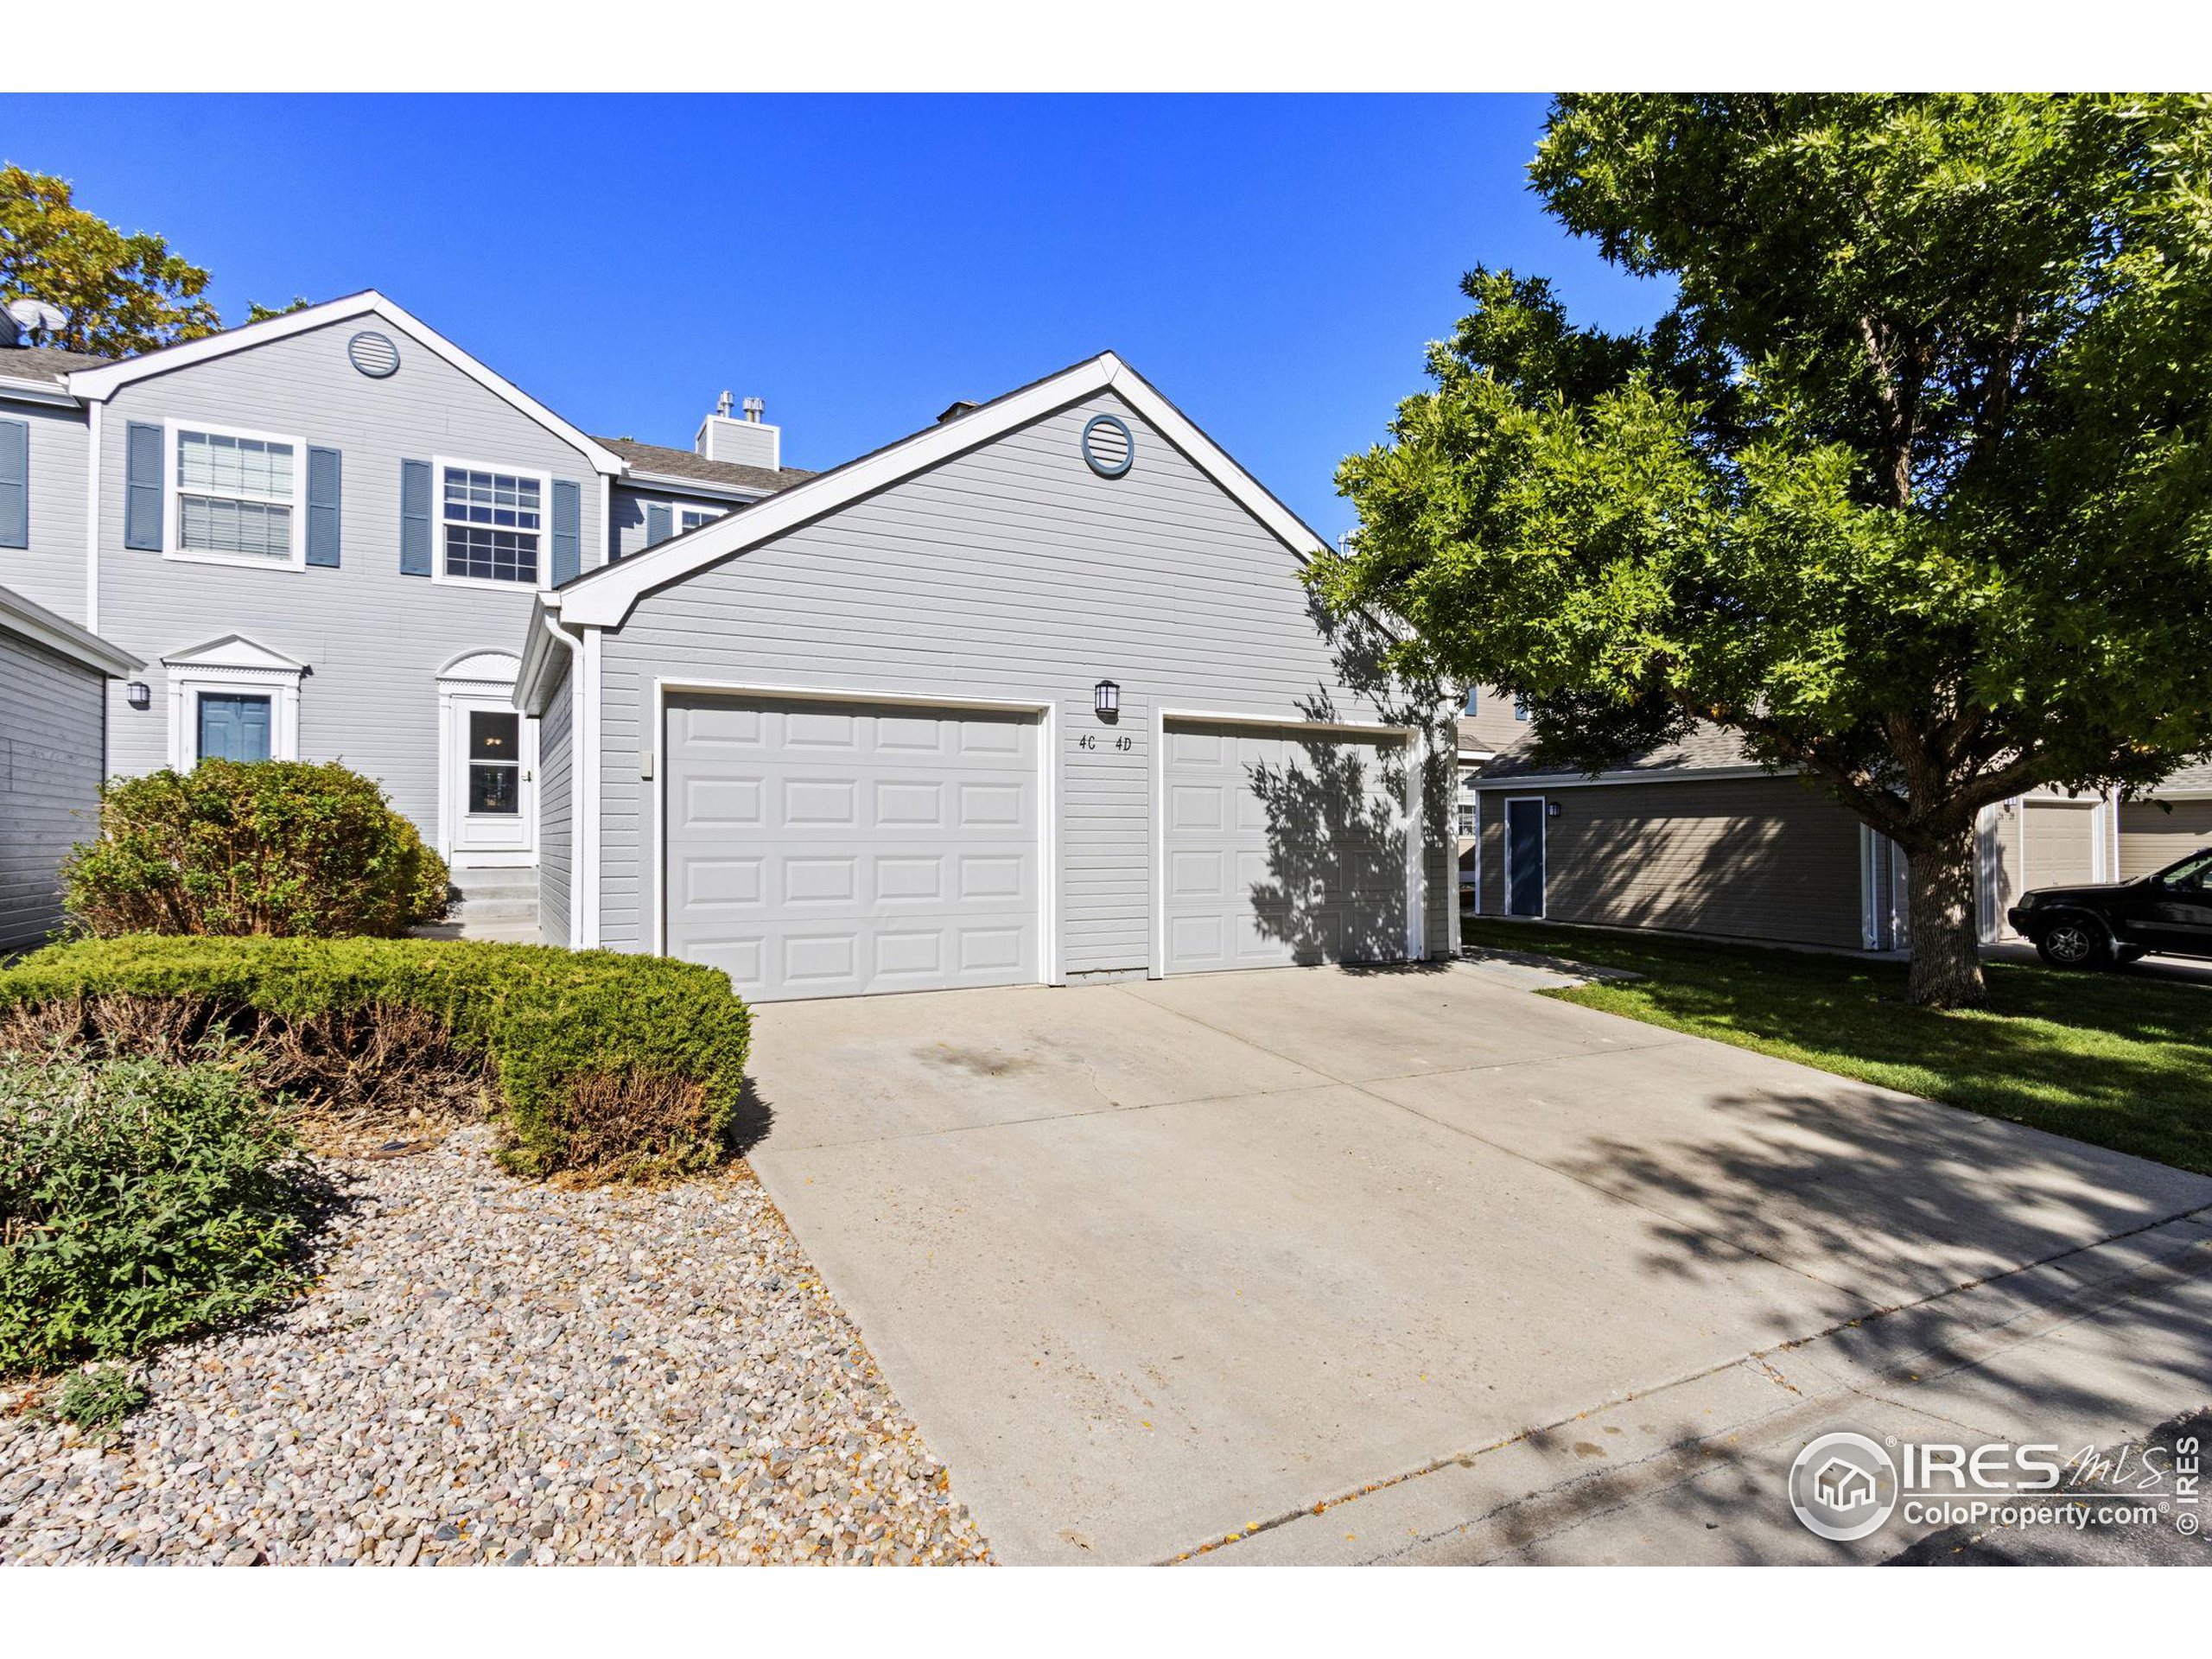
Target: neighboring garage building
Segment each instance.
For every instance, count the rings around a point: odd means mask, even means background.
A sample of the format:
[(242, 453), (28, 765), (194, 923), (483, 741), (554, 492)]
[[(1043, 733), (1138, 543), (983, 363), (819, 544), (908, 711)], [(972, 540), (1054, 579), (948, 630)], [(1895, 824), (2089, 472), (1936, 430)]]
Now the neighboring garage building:
[(62, 912), (58, 867), (72, 848), (94, 832), (99, 786), (106, 773), (104, 712), (108, 677), (125, 676), (142, 665), (137, 659), (9, 589), (0, 588), (0, 952), (35, 944), (61, 925)]
[(980, 407), (957, 406), (933, 428), (562, 588), (540, 601), (518, 685), (518, 703), (542, 719), (541, 931), (549, 940), (666, 954), (720, 965), (753, 999), (1101, 979), (1318, 961), (1392, 961), (1452, 950), (1451, 756), (1431, 743), (1436, 713), (1351, 689), (1298, 576), (1319, 540), (1141, 378), (1109, 353)]
[[(1866, 950), (1899, 949), (1907, 943), (1907, 869), (1901, 852), (1807, 779), (1749, 762), (1733, 735), (1710, 729), (1595, 778), (1537, 766), (1526, 739), (1495, 756), (1472, 776), (1476, 913)], [(1984, 940), (2011, 938), (2004, 912), (2026, 887), (2109, 880), (2123, 861), (2120, 814), (2109, 798), (2046, 793), (2015, 798), (1984, 811), (1978, 830), (1978, 916)]]
[(2121, 880), (2131, 880), (2160, 870), (2191, 852), (2212, 845), (2212, 761), (2186, 768), (2166, 779), (2144, 799), (2123, 804), (2119, 808), (2119, 871)]

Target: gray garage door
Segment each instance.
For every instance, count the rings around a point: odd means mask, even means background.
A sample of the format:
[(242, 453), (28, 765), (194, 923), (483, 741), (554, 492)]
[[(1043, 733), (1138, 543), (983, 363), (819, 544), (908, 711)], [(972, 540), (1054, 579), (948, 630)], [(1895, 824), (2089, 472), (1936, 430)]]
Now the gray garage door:
[(1176, 722), (1166, 728), (1163, 783), (1165, 967), (1171, 973), (1332, 961), (1402, 960), (1406, 944), (1405, 772), (1402, 743), (1222, 724)]
[(856, 704), (696, 697), (672, 702), (667, 730), (666, 947), (670, 955), (723, 968), (747, 997), (766, 1000), (1032, 982), (1039, 979), (1040, 871), (1038, 726), (1034, 718)]

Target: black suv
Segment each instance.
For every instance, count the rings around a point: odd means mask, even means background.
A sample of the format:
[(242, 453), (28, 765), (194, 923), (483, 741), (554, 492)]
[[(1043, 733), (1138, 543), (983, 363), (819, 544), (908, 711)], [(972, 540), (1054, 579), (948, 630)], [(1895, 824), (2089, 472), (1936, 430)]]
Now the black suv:
[(2006, 915), (2014, 929), (2034, 942), (2044, 962), (2061, 967), (2095, 967), (2133, 960), (2149, 953), (2212, 957), (2212, 847), (2198, 851), (2156, 873), (2131, 881), (2038, 889), (2023, 893)]

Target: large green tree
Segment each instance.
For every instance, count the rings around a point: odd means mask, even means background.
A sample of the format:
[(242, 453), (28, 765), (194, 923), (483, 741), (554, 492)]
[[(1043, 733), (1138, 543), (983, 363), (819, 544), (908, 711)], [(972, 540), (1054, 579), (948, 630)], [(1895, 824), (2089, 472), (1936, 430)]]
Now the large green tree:
[(64, 321), (59, 328), (36, 330), (38, 342), (100, 356), (120, 357), (213, 334), (223, 326), (213, 303), (203, 296), (210, 274), (171, 251), (163, 238), (149, 232), (126, 233), (75, 204), (68, 181), (0, 165), (0, 301), (34, 297), (58, 308)]
[(1802, 772), (1909, 855), (1913, 999), (1942, 1007), (1980, 1002), (1972, 851), (1980, 809), (2034, 787), (2139, 791), (2212, 744), (2212, 104), (2200, 97), (1583, 96), (1556, 100), (1530, 172), (1555, 217), (1675, 300), (1656, 327), (1626, 336), (1575, 327), (1543, 281), (1478, 269), (1463, 284), (1475, 308), (1428, 357), (1434, 386), (1402, 404), (1386, 444), (1344, 462), (1338, 480), (1361, 517), (1352, 546), (1312, 576), (1329, 603), (1396, 619), (1396, 667), (1525, 695), (1544, 752), (1592, 771), (1706, 722), (1735, 732), (1757, 760)]

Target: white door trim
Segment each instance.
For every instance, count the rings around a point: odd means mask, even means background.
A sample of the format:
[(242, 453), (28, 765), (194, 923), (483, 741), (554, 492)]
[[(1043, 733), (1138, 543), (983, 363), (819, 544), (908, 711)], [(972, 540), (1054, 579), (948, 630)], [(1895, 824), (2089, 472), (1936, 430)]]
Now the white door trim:
[[(513, 702), (515, 679), (450, 677), (442, 674), (437, 679), (439, 805), (438, 825), (439, 853), (449, 861), (464, 857), (472, 866), (531, 866), (537, 862), (538, 830), (536, 773), (539, 765), (537, 720), (518, 709)], [(480, 849), (460, 847), (467, 764), (461, 725), (467, 709), (516, 714), (521, 748), (518, 813), (515, 846)]]
[(1151, 787), (1152, 830), (1148, 879), (1153, 896), (1148, 975), (1153, 979), (1166, 978), (1165, 939), (1166, 870), (1165, 784), (1166, 728), (1170, 722), (1205, 722), (1235, 724), (1280, 731), (1378, 739), (1395, 736), (1407, 745), (1408, 777), (1406, 788), (1407, 961), (1418, 962), (1425, 957), (1424, 870), (1426, 838), (1421, 817), (1421, 730), (1416, 727), (1381, 722), (1305, 721), (1233, 710), (1156, 706), (1152, 731), (1153, 761)]
[[(1501, 915), (1510, 919), (1548, 919), (1548, 803), (1545, 795), (1505, 795), (1502, 803), (1501, 817), (1503, 836), (1502, 861), (1503, 880)], [(1539, 804), (1540, 909), (1535, 918), (1518, 917), (1512, 908), (1513, 882), (1513, 836), (1510, 807), (1521, 801), (1532, 801)]]
[(652, 682), (652, 749), (640, 755), (640, 764), (652, 785), (644, 793), (649, 823), (642, 828), (651, 855), (656, 887), (651, 927), (651, 948), (655, 956), (665, 955), (668, 895), (665, 795), (668, 768), (665, 759), (666, 715), (671, 695), (699, 695), (1032, 715), (1039, 719), (1039, 849), (1041, 861), (1039, 885), (1039, 983), (1065, 984), (1060, 962), (1058, 905), (1059, 864), (1057, 830), (1057, 704), (1050, 700), (1004, 700), (935, 693), (918, 694), (849, 687), (658, 677)]

